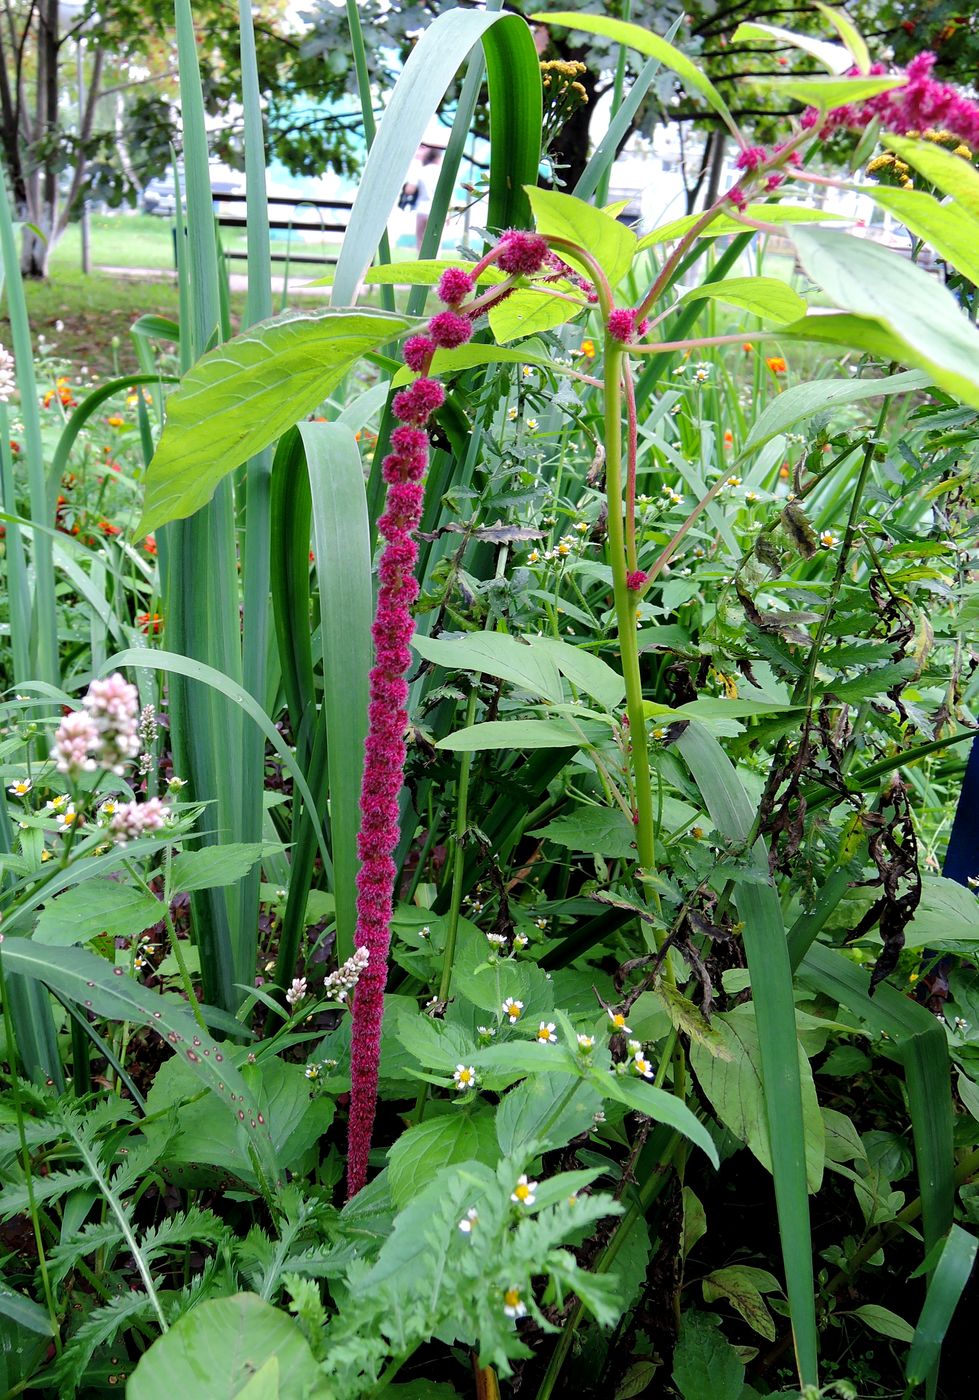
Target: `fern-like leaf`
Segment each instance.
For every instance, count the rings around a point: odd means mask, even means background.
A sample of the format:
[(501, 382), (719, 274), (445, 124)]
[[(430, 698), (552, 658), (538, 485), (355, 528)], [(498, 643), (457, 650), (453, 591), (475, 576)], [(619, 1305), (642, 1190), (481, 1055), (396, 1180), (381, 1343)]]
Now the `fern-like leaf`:
[(55, 1371), (59, 1394), (67, 1396), (75, 1393), (81, 1384), (86, 1370), (97, 1348), (111, 1343), (128, 1324), (153, 1318), (153, 1307), (144, 1293), (127, 1292), (120, 1295), (107, 1304), (93, 1309), (80, 1325), (65, 1347), (56, 1364)]
[(193, 1207), (186, 1212), (174, 1214), (147, 1230), (140, 1240), (140, 1247), (145, 1259), (184, 1244), (197, 1242), (217, 1245), (227, 1238), (228, 1231), (223, 1222), (209, 1209)]
[(48, 1264), (53, 1283), (60, 1283), (82, 1259), (100, 1249), (113, 1250), (123, 1243), (123, 1236), (115, 1219), (108, 1219), (103, 1222), (90, 1222), (70, 1234), (48, 1252)]

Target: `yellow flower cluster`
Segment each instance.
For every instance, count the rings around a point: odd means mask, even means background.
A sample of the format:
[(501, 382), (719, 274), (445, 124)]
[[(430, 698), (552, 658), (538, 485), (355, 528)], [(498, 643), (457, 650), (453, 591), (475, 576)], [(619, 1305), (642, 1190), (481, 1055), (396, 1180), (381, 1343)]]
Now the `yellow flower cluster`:
[(907, 163), (896, 158), (893, 154), (888, 153), (877, 156), (869, 162), (865, 171), (870, 175), (886, 173), (895, 175), (902, 188), (913, 188), (913, 181), (909, 174), (909, 167)]

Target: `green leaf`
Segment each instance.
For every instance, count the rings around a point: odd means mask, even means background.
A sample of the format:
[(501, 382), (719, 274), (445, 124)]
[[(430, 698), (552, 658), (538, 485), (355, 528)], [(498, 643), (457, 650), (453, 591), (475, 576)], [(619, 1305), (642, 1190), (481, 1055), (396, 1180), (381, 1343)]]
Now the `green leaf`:
[[(763, 841), (757, 841), (749, 854), (761, 880), (736, 882), (735, 898), (742, 925), (755, 1013), (781, 1245), (794, 1339), (801, 1379), (806, 1384), (816, 1384), (817, 1348), (811, 1238), (807, 1190), (810, 1148), (823, 1128), (807, 1118), (807, 1100), (798, 1046), (792, 976), (783, 915), (778, 894), (768, 875), (768, 855)], [(725, 752), (698, 723), (692, 723), (678, 739), (677, 748), (692, 774), (716, 827), (729, 841), (745, 842), (753, 829), (755, 810)], [(711, 1058), (710, 1065), (720, 1072), (729, 1068), (728, 1062)]]
[(291, 312), (256, 325), (203, 356), (184, 377), (179, 388), (168, 398), (165, 429), (146, 473), (144, 508), (135, 534), (143, 536), (173, 520), (189, 516), (210, 500), (219, 482), (238, 465), (256, 455), (312, 411), (365, 353), (392, 338), (411, 324), (403, 318), (371, 309), (352, 311), (329, 309), (316, 312)]
[(500, 1156), (492, 1112), (486, 1110), (469, 1115), (459, 1109), (424, 1121), (409, 1128), (398, 1138), (388, 1153), (388, 1174), (392, 1198), (399, 1209), (408, 1204), (442, 1167), (470, 1161), (478, 1161), (493, 1167)]
[[(446, 375), (489, 364), (526, 364), (538, 366), (559, 375), (566, 374), (566, 367), (558, 364), (549, 357), (540, 341), (528, 340), (516, 349), (490, 343), (472, 342), (451, 350), (438, 349), (434, 355), (430, 371), (432, 375)], [(409, 382), (416, 377), (406, 366), (396, 372), (392, 380), (394, 387)], [(550, 303), (563, 307), (568, 304), (545, 293)], [(500, 305), (507, 306), (524, 293), (515, 293)], [(521, 323), (520, 334), (526, 334)], [(535, 297), (539, 295), (535, 292), (527, 294)], [(553, 321), (546, 327), (560, 322)]]
[(542, 107), (539, 61), (530, 29), (521, 15), (453, 9), (436, 17), (415, 43), (390, 97), (362, 174), (335, 273), (333, 305), (353, 304), (359, 283), (370, 264), (396, 204), (409, 164), (461, 64), (476, 45), (482, 42), (486, 63), (490, 118), (490, 202), (486, 218), (487, 227), (494, 230), (528, 225), (527, 202), (522, 188), (536, 179), (540, 158)]
[(489, 321), (494, 337), (501, 344), (556, 328), (581, 313), (584, 308), (572, 300), (557, 296), (548, 291), (531, 288), (519, 288), (503, 301), (489, 310)]
[(769, 1341), (775, 1341), (775, 1323), (762, 1297), (764, 1292), (777, 1292), (781, 1288), (774, 1276), (764, 1270), (740, 1265), (715, 1270), (702, 1280), (703, 1300), (709, 1303), (724, 1299), (737, 1311), (753, 1330)]
[(427, 637), (416, 633), (412, 640), (412, 646), (422, 657), (448, 669), (483, 673), (507, 680), (533, 695), (556, 702), (564, 698), (557, 666), (545, 651), (514, 636), (481, 631), (450, 639)]
[(822, 0), (814, 0), (815, 6), (829, 23), (836, 29), (862, 75), (870, 72), (870, 57), (867, 45), (863, 37), (841, 9), (822, 3)]
[(861, 77), (850, 78), (791, 78), (771, 77), (755, 78), (754, 82), (777, 98), (783, 96), (825, 111), (852, 103), (864, 101), (869, 98), (904, 85), (905, 77)]
[(672, 1377), (684, 1400), (740, 1400), (744, 1379), (744, 1366), (735, 1350), (722, 1335), (716, 1316), (685, 1309), (681, 1318), (678, 1342), (674, 1355)]
[(569, 849), (597, 854), (616, 859), (634, 859), (636, 855), (636, 834), (634, 824), (619, 809), (579, 806), (573, 814), (555, 818), (544, 827), (529, 834), (550, 840)]
[[(754, 1005), (748, 1005), (712, 1018), (711, 1027), (722, 1041), (727, 1052), (724, 1058), (713, 1054), (710, 1048), (697, 1042), (691, 1044), (690, 1059), (704, 1093), (722, 1122), (743, 1142), (769, 1171), (773, 1170), (770, 1123), (762, 1077), (761, 1050)], [(807, 1181), (810, 1192), (816, 1192), (821, 1184), (824, 1162), (824, 1129), (811, 1072), (804, 1052), (797, 1044), (796, 1051), (800, 1074), (805, 1135)]]
[[(321, 1373), (306, 1340), (295, 1321), (254, 1294), (242, 1292), (231, 1297), (206, 1300), (185, 1314), (143, 1354), (126, 1387), (128, 1400), (172, 1400), (176, 1394), (183, 1400), (226, 1400), (243, 1396), (257, 1374), (262, 1376), (269, 1361), (277, 1361), (278, 1383), (275, 1391), (259, 1390), (258, 1395), (272, 1394), (279, 1400), (304, 1400), (323, 1391)], [(248, 1400), (257, 1400), (254, 1390)]]
[(957, 397), (979, 408), (979, 331), (967, 319), (951, 293), (918, 267), (868, 240), (825, 229), (797, 230), (793, 235), (802, 264), (809, 275), (844, 310), (874, 320), (889, 331), (905, 346), (904, 361), (929, 370), (937, 383)]
[(857, 1317), (873, 1330), (884, 1336), (906, 1343), (913, 1339), (914, 1330), (902, 1317), (880, 1305), (866, 1304), (852, 1310), (852, 1315)]
[(496, 1112), (496, 1132), (501, 1154), (508, 1157), (525, 1158), (532, 1153), (563, 1147), (575, 1137), (591, 1128), (595, 1114), (601, 1107), (603, 1100), (596, 1087), (585, 1080), (576, 1085), (568, 1099), (569, 1081), (566, 1075), (544, 1072), (527, 1079), (505, 1094)]
[(719, 1165), (716, 1147), (708, 1131), (691, 1110), (671, 1093), (658, 1088), (642, 1079), (616, 1073), (594, 1069), (589, 1076), (605, 1097), (614, 1099), (658, 1122), (673, 1128), (702, 1149), (715, 1167)]
[(822, 379), (789, 387), (778, 394), (756, 419), (739, 455), (743, 457), (757, 450), (773, 437), (790, 429), (797, 423), (836, 407), (886, 395), (910, 393), (929, 384), (930, 378), (918, 370), (875, 379)]
[(905, 946), (909, 948), (932, 947), (941, 948), (950, 943), (979, 941), (979, 901), (973, 891), (955, 881), (942, 877), (924, 875), (922, 879), (921, 899), (915, 912), (905, 931)]
[(572, 684), (598, 701), (606, 710), (614, 711), (622, 704), (625, 694), (624, 681), (620, 673), (589, 651), (552, 637), (531, 638), (531, 646), (540, 654), (551, 657), (561, 672)]
[(559, 25), (574, 31), (599, 35), (657, 60), (677, 75), (688, 91), (701, 95), (721, 118), (736, 140), (741, 141), (737, 125), (722, 97), (703, 72), (686, 55), (663, 39), (636, 25), (605, 16), (599, 16), (574, 12), (540, 13), (531, 16), (532, 21), (550, 25)]
[(950, 196), (970, 215), (979, 218), (979, 173), (971, 162), (946, 150), (933, 142), (884, 134), (881, 139), (883, 144), (922, 175), (943, 194)]
[(280, 1176), (268, 1125), (245, 1081), (226, 1050), (201, 1029), (184, 1002), (167, 999), (126, 976), (123, 970), (80, 948), (55, 948), (35, 944), (33, 940), (7, 937), (1, 951), (7, 970), (36, 980), (95, 1015), (148, 1027), (163, 1039), (190, 1066), (201, 1085), (213, 1091), (244, 1130), (265, 1195), (270, 1195)]
[(473, 752), (502, 749), (583, 748), (596, 741), (606, 731), (604, 727), (586, 723), (578, 725), (566, 720), (556, 718), (536, 720), (490, 721), (464, 728), (438, 741), (436, 748), (456, 752)]
[(13, 1290), (4, 1282), (0, 1280), (0, 1315), (12, 1321), (18, 1329), (24, 1329), (45, 1337), (53, 1337), (53, 1330), (49, 1316), (45, 1308), (37, 1302)]
[(942, 258), (974, 283), (979, 283), (979, 220), (961, 206), (954, 203), (943, 204), (926, 191), (898, 189), (861, 185), (861, 193), (869, 194), (876, 204), (890, 212), (916, 236), (930, 245)]
[(911, 1386), (924, 1382), (938, 1362), (943, 1342), (953, 1315), (971, 1275), (979, 1244), (979, 1240), (954, 1223), (943, 1245), (932, 1275), (907, 1359), (905, 1375)]
[(74, 887), (45, 905), (38, 919), (33, 936), (38, 943), (57, 946), (87, 943), (102, 933), (115, 938), (131, 938), (160, 921), (164, 913), (164, 907), (159, 900), (130, 885), (107, 879), (95, 879)]
[(840, 75), (853, 65), (851, 56), (843, 46), (791, 31), (777, 26), (748, 21), (740, 23), (732, 36), (732, 42), (755, 40), (774, 40), (784, 45), (788, 45), (806, 53), (813, 57), (833, 74)]
[(715, 284), (704, 284), (683, 293), (679, 305), (698, 299), (708, 298), (739, 307), (761, 318), (787, 323), (806, 314), (807, 307), (805, 300), (785, 282), (775, 278), (761, 277), (727, 279)]
[[(600, 264), (613, 290), (629, 270), (637, 245), (636, 235), (627, 227), (603, 211), (573, 196), (555, 191), (528, 188), (527, 192), (537, 229), (542, 234), (568, 241), (585, 249)], [(576, 256), (573, 250), (562, 246), (560, 252), (562, 259), (578, 267), (585, 276), (590, 276), (588, 264)]]
[(227, 845), (209, 846), (195, 851), (185, 851), (173, 858), (170, 875), (170, 885), (173, 893), (183, 893), (228, 885), (236, 882), (248, 873), (262, 856), (262, 843), (232, 843)]
[[(774, 203), (749, 204), (744, 212), (748, 218), (767, 223), (781, 225), (835, 222), (843, 221), (844, 216), (835, 214), (808, 206)], [(639, 241), (638, 248), (640, 250), (682, 237), (702, 218), (702, 212), (678, 218), (653, 230)], [(699, 236), (709, 238), (744, 233), (744, 226), (723, 213), (713, 220)]]

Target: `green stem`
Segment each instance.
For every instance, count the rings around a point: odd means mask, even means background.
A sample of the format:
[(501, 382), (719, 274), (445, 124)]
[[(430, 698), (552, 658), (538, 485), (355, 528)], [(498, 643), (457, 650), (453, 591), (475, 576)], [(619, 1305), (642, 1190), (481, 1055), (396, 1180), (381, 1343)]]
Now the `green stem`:
[[(461, 757), (457, 794), (452, 884), (442, 971), (438, 995), (439, 1002), (447, 1001), (451, 979), (461, 905), (464, 874), (464, 841), (468, 820), (468, 800), (472, 757), (472, 753), (464, 753)], [(466, 717), (466, 728), (474, 723), (477, 697), (474, 689), (470, 694), (467, 704)]]
[(636, 624), (636, 597), (627, 587), (627, 562), (623, 508), (622, 455), (622, 377), (625, 357), (621, 344), (607, 336), (606, 341), (604, 379), (604, 413), (609, 554), (613, 581), (613, 594), (630, 732), (630, 748), (636, 818), (638, 861), (641, 869), (651, 871), (655, 868), (654, 818)]

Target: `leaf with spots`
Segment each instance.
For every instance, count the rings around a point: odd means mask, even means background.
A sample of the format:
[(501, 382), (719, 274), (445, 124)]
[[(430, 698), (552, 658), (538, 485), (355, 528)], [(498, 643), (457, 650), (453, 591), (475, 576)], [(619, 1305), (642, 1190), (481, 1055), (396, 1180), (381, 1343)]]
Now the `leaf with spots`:
[(227, 1051), (198, 1026), (186, 1004), (166, 999), (128, 976), (124, 970), (80, 948), (43, 946), (23, 938), (7, 938), (1, 946), (6, 970), (41, 982), (57, 994), (106, 1019), (132, 1022), (154, 1029), (193, 1070), (203, 1086), (215, 1093), (245, 1131), (256, 1174), (264, 1195), (269, 1197), (281, 1175), (265, 1115), (256, 1109), (254, 1098)]

